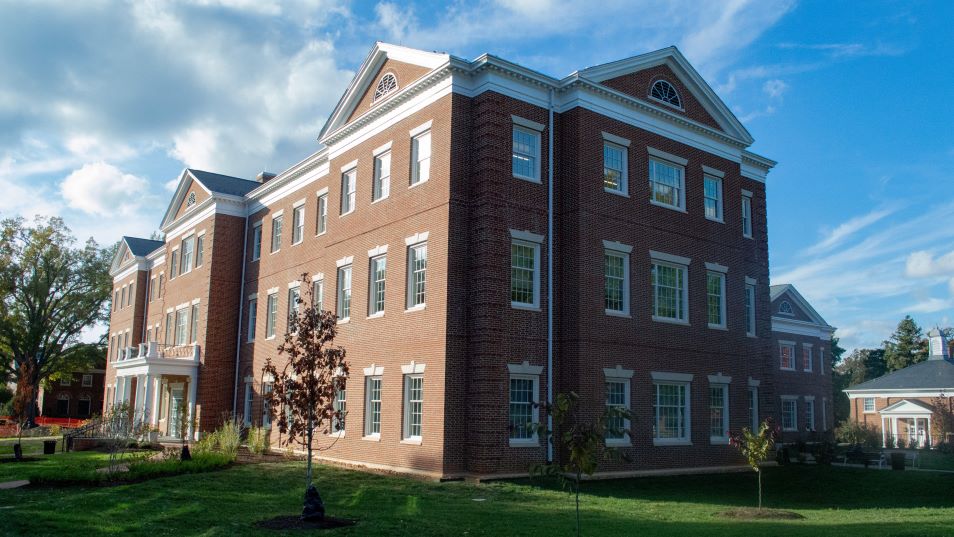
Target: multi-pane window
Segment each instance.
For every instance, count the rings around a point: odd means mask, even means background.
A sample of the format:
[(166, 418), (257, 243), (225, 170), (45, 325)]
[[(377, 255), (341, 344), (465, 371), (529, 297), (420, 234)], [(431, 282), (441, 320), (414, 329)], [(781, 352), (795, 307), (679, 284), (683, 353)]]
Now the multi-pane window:
[(814, 400), (806, 399), (805, 404), (805, 426), (808, 430), (813, 431), (815, 430), (815, 421), (814, 404)]
[(787, 370), (795, 370), (795, 344), (793, 343), (782, 342), (779, 347), (780, 359), (780, 368)]
[(278, 298), (277, 293), (270, 293), (267, 297), (266, 324), (266, 338), (273, 338), (276, 334), (276, 327), (278, 303)]
[(628, 299), (628, 255), (624, 253), (610, 250), (605, 250), (604, 255), (604, 276), (605, 280), (604, 301), (605, 312), (610, 313), (627, 314), (629, 310)]
[(273, 218), (272, 221), (271, 248), (271, 252), (276, 252), (281, 248), (283, 216), (280, 215)]
[(195, 244), (195, 236), (183, 240), (182, 245), (181, 268), (180, 273), (185, 274), (191, 271), (192, 267)]
[(126, 295), (127, 289), (124, 285), (121, 289), (121, 296), (120, 307), (125, 306), (126, 302)]
[(331, 428), (331, 433), (342, 433), (345, 429), (345, 416), (347, 412), (347, 391), (345, 386), (340, 389), (336, 390), (333, 405), (334, 411), (338, 413), (340, 417), (332, 419)]
[(294, 208), (292, 213), (293, 219), (292, 244), (298, 244), (303, 240), (304, 232), (304, 215), (305, 207), (303, 204)]
[(200, 235), (196, 238), (195, 257), (195, 267), (198, 267), (202, 265), (204, 260), (204, 254), (205, 234)]
[(651, 192), (651, 201), (658, 204), (678, 209), (684, 209), (684, 168), (651, 157), (649, 164), (649, 173)]
[(382, 377), (378, 376), (368, 376), (366, 380), (365, 430), (365, 436), (372, 436), (380, 434), (381, 418), (381, 397)]
[(328, 199), (327, 194), (323, 194), (318, 197), (317, 206), (316, 234), (324, 234), (327, 230), (327, 205)]
[(272, 391), (272, 382), (263, 383), (262, 391), (263, 407), (262, 427), (266, 428), (270, 428), (272, 419), (271, 410), (271, 404), (269, 401), (269, 396)]
[(722, 183), (722, 179), (708, 175), (704, 175), (704, 197), (705, 217), (712, 220), (723, 221)]
[(403, 439), (409, 439), (416, 440), (421, 438), (422, 434), (423, 396), (423, 375), (405, 375), (404, 392), (404, 424)]
[(131, 306), (133, 302), (134, 293), (135, 287), (135, 283), (131, 283), (129, 288), (129, 292), (127, 296), (127, 306)]
[(323, 299), (324, 283), (322, 278), (317, 280), (313, 281), (312, 285), (314, 306), (318, 311), (324, 311), (323, 303)]
[(603, 150), (604, 168), (604, 190), (625, 194), (627, 191), (627, 161), (626, 148), (608, 142), (604, 142)]
[(351, 297), (352, 277), (352, 266), (348, 265), (339, 268), (337, 283), (338, 288), (337, 297), (337, 315), (340, 320), (345, 320), (350, 318)]
[(710, 441), (724, 442), (728, 440), (729, 421), (728, 406), (728, 386), (723, 384), (710, 385)]
[(797, 401), (794, 399), (784, 399), (781, 401), (782, 411), (782, 429), (785, 431), (793, 431), (797, 430)]
[(810, 372), (813, 370), (813, 347), (806, 345), (802, 346), (803, 371)]
[(387, 151), (378, 155), (374, 159), (374, 173), (372, 189), (372, 202), (388, 197), (390, 187), (391, 165), (391, 152)]
[(113, 303), (113, 311), (117, 311), (117, 310), (121, 309), (122, 304), (120, 301), (120, 292), (119, 290), (115, 290), (114, 294)]
[(245, 388), (243, 410), (243, 424), (247, 427), (252, 425), (252, 418), (251, 414), (252, 410), (253, 395), (252, 382), (245, 382)]
[(421, 307), (425, 305), (426, 291), (427, 243), (421, 243), (408, 247), (408, 289), (407, 308)]
[(257, 313), (257, 297), (248, 299), (248, 316), (247, 339), (248, 342), (254, 341), (256, 333)]
[(82, 387), (92, 387), (93, 377), (91, 374), (83, 374), (81, 384)]
[(536, 243), (514, 240), (511, 249), (511, 302), (514, 307), (537, 307), (539, 303), (538, 291), (539, 287), (539, 259), (540, 245)]
[(165, 324), (165, 328), (164, 343), (167, 345), (171, 345), (174, 341), (172, 337), (174, 325), (173, 320), (174, 313), (170, 312), (166, 314)]
[(251, 250), (251, 260), (254, 261), (259, 259), (261, 255), (262, 229), (262, 223), (258, 222), (253, 226)]
[(289, 288), (288, 293), (287, 315), (286, 317), (290, 333), (293, 323), (293, 319), (296, 319), (300, 308), (299, 302), (300, 294), (300, 287), (297, 286)]
[(756, 332), (755, 315), (755, 285), (747, 283), (745, 286), (745, 323), (747, 336), (755, 336)]
[(174, 249), (171, 256), (170, 265), (170, 279), (174, 279), (178, 275), (179, 267), (179, 251)]
[(748, 397), (749, 399), (748, 404), (750, 428), (754, 433), (758, 433), (760, 425), (758, 403), (758, 387), (750, 386), (748, 389)]
[(658, 441), (684, 441), (689, 439), (688, 424), (688, 413), (687, 398), (688, 386), (684, 383), (664, 383), (656, 382), (654, 386), (654, 413), (655, 417), (654, 438)]
[(191, 311), (190, 342), (194, 344), (198, 342), (198, 328), (199, 306), (198, 304), (193, 304)]
[(680, 321), (687, 321), (686, 271), (686, 266), (658, 262), (654, 262), (651, 271), (653, 295), (653, 318), (658, 319), (664, 319)]
[(532, 424), (534, 420), (534, 403), (536, 396), (536, 378), (529, 376), (511, 376), (509, 386), (509, 426), (511, 443), (522, 441), (526, 443), (535, 441), (537, 437), (535, 430)]
[(750, 239), (753, 235), (752, 226), (752, 201), (751, 196), (744, 196), (742, 198), (742, 218), (743, 236)]
[(707, 311), (708, 325), (711, 327), (724, 328), (726, 324), (725, 317), (725, 274), (713, 271), (707, 271)]
[(343, 215), (347, 214), (354, 210), (356, 198), (356, 167), (342, 173), (341, 180), (341, 191), (340, 214)]
[(867, 397), (863, 399), (863, 411), (867, 413), (875, 412), (875, 398), (871, 397)]
[(386, 256), (380, 256), (370, 259), (370, 277), (369, 310), (369, 315), (383, 314), (385, 309), (386, 266)]
[(183, 308), (175, 312), (175, 343), (177, 346), (186, 344), (188, 335), (188, 310)]
[(412, 138), (412, 167), (410, 180), (410, 184), (413, 185), (429, 180), (431, 152), (431, 132), (427, 131)]
[(526, 128), (515, 126), (513, 127), (512, 158), (512, 173), (516, 177), (537, 181), (539, 180), (539, 167), (540, 133)]
[[(613, 409), (618, 409), (622, 411), (628, 411), (629, 407), (629, 380), (625, 379), (607, 379), (605, 384), (606, 390), (606, 405), (608, 410)], [(607, 441), (626, 441), (630, 435), (628, 434), (629, 424), (625, 415), (615, 414), (609, 417), (606, 424), (607, 428), (605, 437)]]

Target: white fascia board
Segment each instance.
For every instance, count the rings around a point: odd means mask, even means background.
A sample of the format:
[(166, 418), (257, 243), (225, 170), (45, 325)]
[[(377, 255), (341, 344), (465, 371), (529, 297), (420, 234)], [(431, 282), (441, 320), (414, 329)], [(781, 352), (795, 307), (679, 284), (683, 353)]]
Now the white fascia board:
[[(123, 283), (119, 280), (123, 280), (139, 271), (146, 270), (150, 268), (146, 262), (144, 260), (138, 261), (136, 263), (129, 266), (116, 274), (113, 278), (114, 283)], [(141, 259), (140, 257), (135, 259)]]
[(793, 319), (781, 318), (774, 316), (771, 319), (773, 332), (796, 335), (816, 337), (822, 340), (829, 340), (834, 330), (829, 327), (820, 325), (813, 323)]
[(848, 389), (843, 390), (847, 395), (849, 399), (866, 398), (870, 397), (883, 398), (901, 398), (910, 397), (914, 398), (931, 397), (949, 397), (951, 393), (954, 393), (954, 385), (953, 387), (937, 389), (938, 388), (920, 390), (914, 389), (885, 390), (881, 389), (864, 390)]
[[(249, 216), (269, 207), (283, 199), (296, 193), (300, 190), (320, 179), (328, 175), (330, 166), (328, 161), (324, 161), (307, 170), (303, 174), (288, 180), (285, 183), (263, 195), (257, 199), (251, 198), (248, 203), (247, 214)], [(272, 179), (269, 183), (276, 180)]]

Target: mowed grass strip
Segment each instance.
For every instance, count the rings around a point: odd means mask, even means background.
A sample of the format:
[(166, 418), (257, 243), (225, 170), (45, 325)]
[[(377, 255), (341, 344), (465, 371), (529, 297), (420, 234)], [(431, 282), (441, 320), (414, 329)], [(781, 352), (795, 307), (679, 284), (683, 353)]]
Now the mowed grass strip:
[[(792, 510), (806, 517), (799, 521), (742, 521), (717, 518), (715, 514), (728, 508), (754, 505), (756, 493), (755, 473), (631, 479), (584, 483), (582, 502), (584, 535), (758, 535), (796, 536), (855, 535), (938, 536), (954, 534), (954, 474), (885, 471), (809, 466), (767, 468), (764, 477), (765, 507)], [(304, 484), (303, 462), (242, 465), (211, 473), (153, 479), (142, 483), (109, 487), (45, 487), (0, 491), (0, 535), (283, 535), (252, 527), (255, 521), (299, 512)], [(574, 534), (573, 498), (553, 483), (525, 480), (479, 484), (426, 482), (318, 466), (317, 480), (330, 516), (358, 519), (357, 526), (332, 530), (329, 535), (495, 536), (500, 535), (557, 536)]]

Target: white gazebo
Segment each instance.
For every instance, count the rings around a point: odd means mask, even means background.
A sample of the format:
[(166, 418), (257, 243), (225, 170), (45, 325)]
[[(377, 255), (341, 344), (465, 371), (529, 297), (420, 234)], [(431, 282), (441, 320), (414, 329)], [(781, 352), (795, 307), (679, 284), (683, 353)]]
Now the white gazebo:
[(914, 439), (919, 447), (932, 446), (931, 431), (931, 419), (934, 409), (929, 405), (921, 401), (905, 399), (882, 409), (879, 413), (882, 427), (882, 441), (883, 447), (891, 448), (896, 447), (907, 447), (898, 445), (898, 439), (907, 439), (906, 445)]

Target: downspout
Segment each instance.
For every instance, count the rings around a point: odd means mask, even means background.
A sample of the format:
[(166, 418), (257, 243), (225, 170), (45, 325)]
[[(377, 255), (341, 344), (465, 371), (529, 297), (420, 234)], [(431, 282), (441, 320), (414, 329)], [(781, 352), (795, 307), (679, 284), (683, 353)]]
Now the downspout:
[[(552, 410), (553, 400), (553, 313), (554, 309), (553, 302), (553, 247), (554, 243), (553, 234), (553, 226), (554, 222), (553, 209), (554, 200), (553, 167), (554, 157), (553, 140), (554, 91), (551, 87), (549, 91), (548, 106), (548, 168), (547, 235), (547, 402)], [(547, 411), (547, 429), (551, 432), (547, 440), (547, 463), (553, 463), (553, 443), (552, 439), (553, 423), (552, 411)]]
[(248, 226), (249, 216), (246, 214), (243, 237), (242, 262), (242, 266), (240, 286), (239, 311), (237, 331), (234, 383), (232, 413), (233, 419), (236, 415), (239, 379), (239, 368), (242, 339), (242, 329), (245, 305), (244, 302), (244, 288), (247, 260), (248, 232)]

